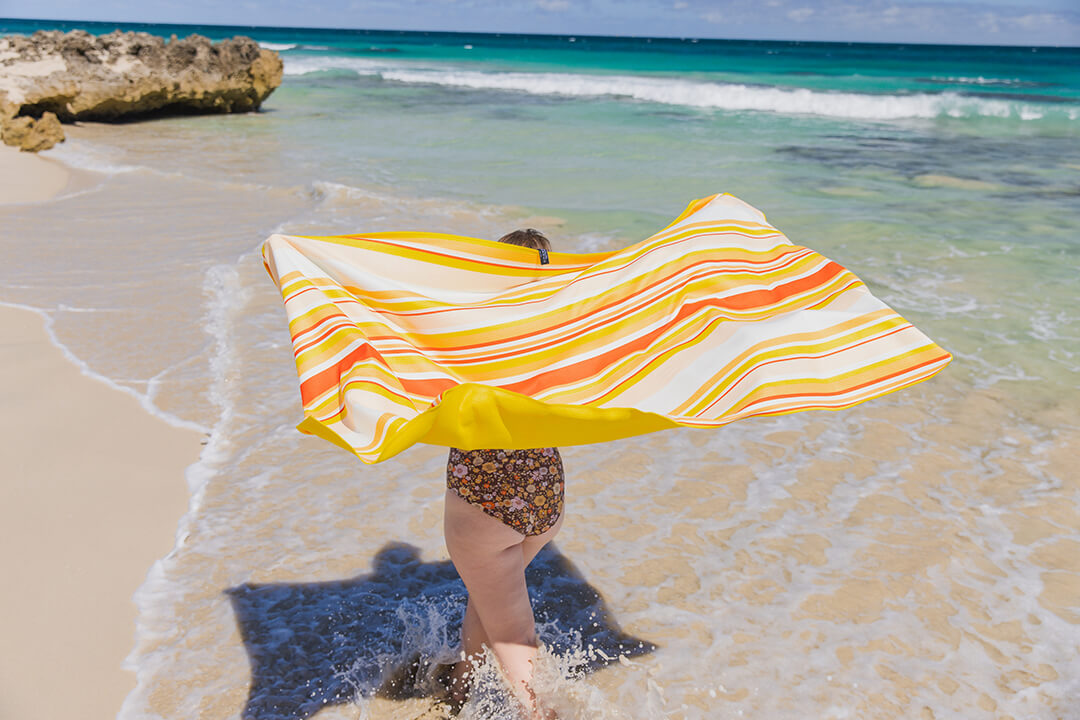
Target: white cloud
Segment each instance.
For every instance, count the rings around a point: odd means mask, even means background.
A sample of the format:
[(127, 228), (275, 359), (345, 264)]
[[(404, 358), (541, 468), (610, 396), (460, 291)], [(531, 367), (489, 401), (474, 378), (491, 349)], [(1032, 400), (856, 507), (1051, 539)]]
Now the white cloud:
[(806, 7), (802, 7), (791, 10), (787, 13), (787, 17), (791, 20), (797, 22), (803, 22), (810, 18), (815, 12), (813, 8)]
[(899, 42), (937, 42), (1075, 45), (1080, 37), (1080, 12), (1054, 8), (1080, 3), (1080, 0), (661, 0), (674, 22), (677, 18), (697, 18), (710, 25), (711, 33), (732, 37), (746, 36), (783, 37), (789, 36), (805, 39)]
[(551, 12), (560, 12), (569, 9), (570, 3), (566, 0), (536, 0), (536, 4), (542, 9)]
[(987, 32), (996, 34), (1000, 32), (999, 17), (996, 13), (992, 12), (982, 14), (978, 19), (977, 24), (979, 28)]
[(1033, 13), (1011, 19), (1011, 22), (1027, 30), (1036, 30), (1047, 27), (1051, 27), (1061, 21), (1060, 17), (1050, 13)]

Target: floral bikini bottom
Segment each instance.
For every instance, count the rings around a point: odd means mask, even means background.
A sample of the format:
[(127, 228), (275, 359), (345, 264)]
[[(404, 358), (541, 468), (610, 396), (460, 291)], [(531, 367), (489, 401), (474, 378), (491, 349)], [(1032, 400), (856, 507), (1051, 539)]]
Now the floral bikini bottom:
[(468, 451), (450, 448), (447, 469), (447, 487), (455, 491), (461, 498), (524, 535), (538, 535), (552, 528), (562, 514), (564, 502), (564, 478), (561, 458), (556, 448), (542, 448), (519, 450), (484, 449)]

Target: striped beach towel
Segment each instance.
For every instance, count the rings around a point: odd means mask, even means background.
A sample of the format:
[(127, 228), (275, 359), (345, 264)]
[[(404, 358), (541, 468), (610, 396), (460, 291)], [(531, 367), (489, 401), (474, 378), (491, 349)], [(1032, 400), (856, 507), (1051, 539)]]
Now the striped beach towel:
[(646, 240), (613, 252), (582, 254), (551, 252), (545, 264), (536, 250), (487, 240), (424, 232), (390, 232), (324, 237), (273, 235), (263, 243), (264, 266), (280, 288), (288, 318), (305, 418), (297, 429), (327, 439), (369, 463), (384, 461), (418, 442), (469, 449), (492, 448), (515, 449), (595, 443), (673, 427), (713, 428), (746, 418), (815, 409), (842, 409), (926, 379), (943, 369), (952, 357), (871, 293), (851, 271), (807, 248), (792, 244), (756, 209), (725, 193), (694, 201), (672, 224)]

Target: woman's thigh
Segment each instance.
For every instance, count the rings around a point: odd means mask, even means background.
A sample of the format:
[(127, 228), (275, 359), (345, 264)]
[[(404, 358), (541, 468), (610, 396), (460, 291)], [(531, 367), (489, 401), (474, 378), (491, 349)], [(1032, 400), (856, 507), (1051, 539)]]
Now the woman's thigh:
[(526, 536), (522, 542), (522, 548), (524, 564), (527, 567), (539, 551), (556, 536), (562, 526), (565, 514), (565, 510), (559, 517), (554, 526), (540, 535)]
[(525, 561), (522, 546), (526, 537), (462, 499), (453, 491), (447, 490), (444, 525), (447, 548), (454, 564), (465, 584), (488, 639), (493, 643), (502, 642), (530, 644), (535, 643), (535, 625), (524, 577)]

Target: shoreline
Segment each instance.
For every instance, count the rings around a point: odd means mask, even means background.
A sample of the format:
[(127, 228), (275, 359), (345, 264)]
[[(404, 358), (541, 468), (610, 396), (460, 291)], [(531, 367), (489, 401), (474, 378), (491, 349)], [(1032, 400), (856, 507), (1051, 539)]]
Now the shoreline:
[[(198, 459), (203, 435), (197, 431), (178, 428), (146, 412), (137, 399), (84, 374), (50, 339), (40, 314), (28, 309), (0, 305), (0, 322), (6, 330), (0, 345), (0, 393), (6, 410), (0, 418), (9, 481), (0, 485), (0, 566), (6, 586), (0, 630), (6, 648), (0, 659), (0, 693), (5, 717), (54, 716), (115, 717), (135, 684), (135, 674), (122, 666), (135, 644), (137, 609), (133, 597), (155, 562), (173, 550), (178, 522), (187, 511), (189, 500), (184, 470)], [(56, 678), (64, 678), (65, 692), (56, 692)]]

